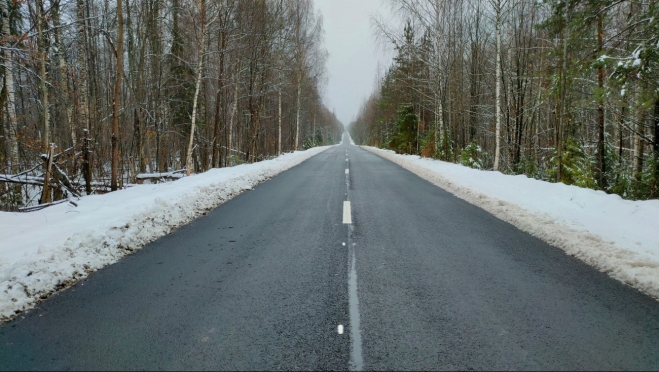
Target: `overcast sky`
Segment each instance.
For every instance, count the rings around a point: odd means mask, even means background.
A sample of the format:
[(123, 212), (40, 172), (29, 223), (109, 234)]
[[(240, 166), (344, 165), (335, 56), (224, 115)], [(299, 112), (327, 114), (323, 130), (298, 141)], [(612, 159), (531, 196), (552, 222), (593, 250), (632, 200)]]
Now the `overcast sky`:
[(325, 32), (325, 46), (329, 54), (327, 63), (328, 79), (324, 95), (325, 104), (330, 110), (334, 109), (337, 117), (344, 125), (348, 125), (355, 118), (362, 103), (372, 92), (379, 61), (381, 72), (388, 66), (391, 60), (389, 53), (385, 53), (378, 48), (373, 37), (373, 32), (370, 19), (373, 14), (379, 13), (386, 17), (389, 13), (388, 8), (381, 0), (315, 0), (316, 10), (322, 12)]

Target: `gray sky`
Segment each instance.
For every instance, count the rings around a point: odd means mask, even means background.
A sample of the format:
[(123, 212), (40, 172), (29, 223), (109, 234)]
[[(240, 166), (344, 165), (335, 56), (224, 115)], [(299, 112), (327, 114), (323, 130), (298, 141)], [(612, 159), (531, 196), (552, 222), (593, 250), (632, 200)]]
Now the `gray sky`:
[(390, 13), (386, 5), (380, 0), (315, 0), (316, 10), (322, 12), (325, 32), (325, 46), (330, 55), (327, 62), (328, 80), (324, 96), (325, 105), (330, 109), (334, 109), (337, 117), (344, 125), (348, 125), (355, 118), (362, 103), (373, 90), (379, 60), (381, 72), (388, 66), (391, 60), (390, 56), (377, 47), (373, 35), (370, 19), (376, 12), (386, 16)]

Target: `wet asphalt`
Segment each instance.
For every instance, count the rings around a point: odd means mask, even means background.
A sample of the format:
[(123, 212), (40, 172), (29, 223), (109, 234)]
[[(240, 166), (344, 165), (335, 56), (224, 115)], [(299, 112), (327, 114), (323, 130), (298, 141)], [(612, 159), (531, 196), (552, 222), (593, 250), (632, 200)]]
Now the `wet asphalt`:
[[(200, 218), (39, 304), (36, 308), (0, 326), (0, 370), (162, 369), (225, 370), (343, 370), (360, 367), (366, 370), (619, 369), (659, 370), (659, 302), (602, 274), (578, 260), (500, 220), (394, 164), (356, 146), (340, 145), (329, 149), (224, 204)], [(358, 304), (348, 295), (353, 252)], [(343, 201), (351, 201), (352, 225), (343, 224)], [(355, 349), (355, 330), (362, 343)], [(337, 325), (344, 325), (345, 333), (338, 334)], [(355, 364), (356, 351), (364, 362)]]

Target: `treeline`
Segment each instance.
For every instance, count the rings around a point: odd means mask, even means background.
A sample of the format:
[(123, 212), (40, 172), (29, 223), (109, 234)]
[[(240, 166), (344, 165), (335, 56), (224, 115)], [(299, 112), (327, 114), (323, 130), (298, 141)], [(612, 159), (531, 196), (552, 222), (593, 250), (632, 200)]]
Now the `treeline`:
[(0, 46), (2, 89), (0, 98), (0, 209), (13, 210), (38, 203), (48, 203), (70, 196), (105, 192), (118, 189), (154, 173), (189, 173), (261, 160), (292, 150), (333, 143), (339, 139), (342, 127), (334, 115), (321, 102), (320, 91), (324, 83), (326, 52), (323, 46), (322, 18), (314, 10), (312, 0), (0, 0), (1, 30)]
[(362, 143), (464, 164), (478, 169), (490, 169), (615, 193), (629, 199), (659, 198), (659, 2), (652, 0), (390, 0), (392, 8), (400, 17), (400, 24), (392, 26), (375, 19), (377, 35), (395, 50), (394, 62), (381, 77), (376, 91), (365, 101), (357, 118), (350, 126), (353, 138)]

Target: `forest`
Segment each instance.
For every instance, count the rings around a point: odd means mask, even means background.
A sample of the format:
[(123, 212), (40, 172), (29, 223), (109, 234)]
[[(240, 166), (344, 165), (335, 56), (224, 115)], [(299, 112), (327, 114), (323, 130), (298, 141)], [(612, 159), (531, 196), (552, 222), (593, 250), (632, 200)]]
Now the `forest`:
[(2, 88), (0, 98), (0, 210), (31, 210), (73, 197), (115, 191), (138, 183), (171, 180), (210, 169), (260, 161), (287, 152), (336, 143), (344, 129), (332, 111), (323, 105), (321, 97), (327, 79), (322, 16), (315, 11), (310, 0), (0, 0), (0, 71)]
[(631, 200), (659, 198), (659, 2), (650, 0), (387, 0), (397, 22), (386, 22), (380, 17), (373, 17), (372, 24), (378, 43), (394, 52), (393, 62), (377, 79), (375, 91), (364, 102), (350, 129), (354, 142), (443, 160), (485, 170), (492, 170), (604, 191)]

